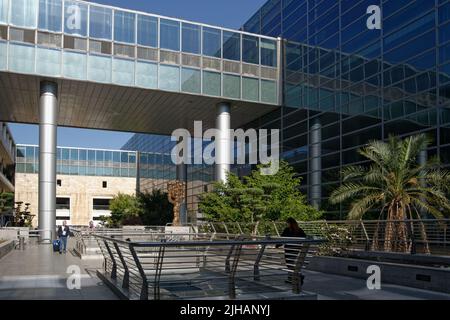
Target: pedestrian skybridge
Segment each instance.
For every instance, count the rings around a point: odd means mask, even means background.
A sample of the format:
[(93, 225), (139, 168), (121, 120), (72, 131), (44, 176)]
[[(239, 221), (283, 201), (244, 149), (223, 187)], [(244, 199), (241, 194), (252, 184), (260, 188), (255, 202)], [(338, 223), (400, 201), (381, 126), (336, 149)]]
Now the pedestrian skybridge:
[(0, 0), (0, 120), (18, 122), (39, 123), (39, 83), (43, 80), (53, 80), (58, 86), (58, 125), (139, 132), (170, 134), (173, 129), (181, 127), (191, 129), (194, 120), (203, 120), (205, 127), (213, 127), (216, 115), (214, 105), (224, 101), (230, 102), (232, 114), (231, 127), (239, 126), (275, 109), (280, 104), (279, 91), (280, 40), (274, 38), (227, 29), (82, 1), (64, 0)]

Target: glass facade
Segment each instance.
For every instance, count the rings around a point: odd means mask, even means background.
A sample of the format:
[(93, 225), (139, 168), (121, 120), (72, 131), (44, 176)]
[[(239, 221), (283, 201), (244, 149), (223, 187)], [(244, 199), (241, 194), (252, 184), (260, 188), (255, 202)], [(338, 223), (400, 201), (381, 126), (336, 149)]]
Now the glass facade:
[[(130, 177), (136, 177), (136, 152), (124, 151), (102, 150), (74, 148), (57, 147), (57, 174), (64, 175), (97, 176)], [(39, 172), (39, 147), (31, 145), (17, 145), (16, 154), (16, 173), (26, 173), (35, 174)]]
[[(94, 3), (74, 0), (0, 0), (0, 57), (7, 56), (0, 62), (0, 69), (19, 73), (49, 76), (114, 84), (123, 86), (220, 96), (226, 91), (221, 86), (225, 81), (214, 79), (212, 86), (196, 86), (199, 74), (203, 83), (207, 81), (213, 71), (220, 79), (230, 74), (253, 78), (258, 84), (251, 95), (259, 97), (250, 101), (278, 105), (278, 92), (269, 91), (264, 95), (273, 94), (269, 99), (261, 99), (259, 92), (261, 86), (271, 81), (278, 88), (277, 44), (274, 38), (225, 29), (139, 12), (99, 5)], [(185, 68), (196, 69), (194, 83), (187, 85), (185, 79), (181, 79), (186, 73)], [(225, 97), (233, 99), (245, 99), (245, 95), (233, 94)], [(43, 59), (47, 67), (51, 60), (58, 62), (48, 68), (37, 62)], [(151, 63), (157, 68), (149, 67)], [(170, 78), (178, 75), (178, 79)]]
[[(446, 0), (369, 0), (268, 0), (243, 27), (244, 31), (283, 38), (283, 107), (249, 123), (244, 128), (276, 128), (281, 130), (281, 157), (291, 164), (302, 179), (302, 191), (308, 195), (309, 201), (324, 210), (327, 218), (344, 219), (348, 208), (342, 205), (333, 206), (328, 203), (329, 194), (341, 183), (340, 171), (345, 166), (366, 163), (357, 151), (370, 140), (387, 138), (392, 134), (404, 137), (424, 131), (433, 139), (427, 153), (428, 157), (438, 156), (445, 167), (450, 167), (450, 1)], [(259, 43), (259, 58), (253, 38), (245, 36), (240, 42), (233, 32), (223, 31), (223, 58), (231, 61), (241, 59), (246, 62), (260, 60), (262, 65), (276, 65), (276, 41), (263, 39)], [(222, 95), (251, 100), (271, 100), (271, 91), (276, 91), (271, 82), (255, 82), (254, 78), (224, 74), (222, 78)], [(197, 211), (196, 196), (207, 190), (213, 178), (213, 166), (190, 166), (188, 168), (188, 207), (191, 213)], [(368, 5), (379, 5), (382, 11), (382, 30), (368, 29), (366, 24), (369, 16), (366, 12)], [(220, 34), (204, 28), (203, 52), (213, 56)], [(128, 146), (133, 151), (156, 143), (155, 136), (135, 135)], [(236, 166), (232, 170), (239, 174), (249, 174), (249, 166)], [(320, 146), (318, 158), (311, 154)], [(211, 90), (213, 81), (209, 81), (207, 90)], [(170, 145), (170, 139), (166, 137), (166, 145)]]
[[(303, 191), (308, 194), (311, 202), (319, 203), (329, 218), (345, 218), (346, 209), (342, 206), (331, 206), (328, 202), (329, 195), (341, 182), (339, 172), (344, 166), (364, 163), (357, 150), (370, 140), (385, 139), (391, 134), (405, 136), (421, 132), (427, 133), (434, 141), (427, 151), (429, 157), (439, 156), (444, 166), (450, 166), (450, 2), (443, 0), (373, 0), (270, 0), (242, 27), (244, 31), (284, 38), (284, 89), (283, 108), (254, 121), (247, 127), (278, 128), (282, 129), (282, 157), (290, 162), (303, 179)], [(312, 139), (312, 129), (319, 125), (321, 154), (319, 160), (321, 181), (313, 181), (312, 162), (318, 160), (311, 157)], [(382, 11), (382, 30), (369, 30), (366, 25), (369, 15), (365, 13), (369, 5), (379, 5)], [(270, 56), (261, 49), (261, 59), (271, 60)], [(320, 187), (320, 193), (311, 191)], [(314, 200), (312, 194), (321, 195)]]

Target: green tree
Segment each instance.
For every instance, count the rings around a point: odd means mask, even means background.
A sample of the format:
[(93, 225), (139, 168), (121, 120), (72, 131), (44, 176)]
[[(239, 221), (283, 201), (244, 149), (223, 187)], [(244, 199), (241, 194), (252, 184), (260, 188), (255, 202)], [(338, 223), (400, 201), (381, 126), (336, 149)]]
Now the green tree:
[[(408, 232), (414, 226), (403, 223), (393, 223), (393, 221), (402, 221), (406, 219), (422, 219), (422, 212), (428, 213), (437, 218), (443, 218), (443, 212), (450, 212), (450, 203), (445, 193), (449, 191), (450, 181), (450, 172), (440, 168), (438, 159), (434, 158), (427, 161), (423, 164), (418, 163), (417, 158), (420, 152), (426, 149), (430, 142), (426, 135), (420, 134), (403, 140), (391, 136), (387, 142), (373, 141), (359, 151), (361, 155), (371, 161), (369, 166), (353, 166), (345, 168), (342, 172), (344, 184), (331, 193), (330, 202), (334, 204), (352, 201), (348, 217), (350, 219), (360, 219), (370, 210), (376, 209), (380, 210), (379, 219), (387, 219), (384, 242), (384, 250), (389, 251), (409, 251), (412, 241), (408, 237)], [(374, 238), (373, 248), (377, 248), (378, 226)], [(421, 222), (421, 230), (422, 236), (426, 242), (425, 228)], [(428, 245), (425, 250), (429, 252)]]
[(200, 196), (200, 201), (199, 208), (210, 221), (223, 221), (228, 222), (232, 221), (252, 223), (259, 221), (273, 221), (282, 220), (291, 217), (300, 220), (318, 220), (321, 216), (321, 212), (306, 204), (306, 200), (304, 195), (299, 190), (301, 179), (295, 176), (295, 172), (287, 162), (281, 161), (279, 171), (273, 175), (262, 175), (260, 169), (265, 166), (259, 165), (256, 170), (252, 171), (251, 175), (244, 177), (242, 182), (235, 174), (229, 172), (226, 183), (219, 182), (215, 184), (213, 192), (205, 193)]
[(117, 227), (121, 225), (128, 224), (140, 224), (141, 207), (135, 195), (130, 195), (119, 193), (111, 200), (109, 208), (111, 212), (111, 216), (106, 219), (108, 226), (113, 227)]
[(0, 223), (4, 223), (4, 215), (13, 210), (14, 206), (14, 193), (5, 192), (1, 192), (3, 193), (0, 193)]
[(173, 221), (173, 206), (168, 200), (168, 194), (158, 189), (156, 189), (149, 193), (147, 192), (138, 194), (138, 201), (140, 208), (140, 218), (144, 225), (155, 225), (157, 226), (164, 225)]

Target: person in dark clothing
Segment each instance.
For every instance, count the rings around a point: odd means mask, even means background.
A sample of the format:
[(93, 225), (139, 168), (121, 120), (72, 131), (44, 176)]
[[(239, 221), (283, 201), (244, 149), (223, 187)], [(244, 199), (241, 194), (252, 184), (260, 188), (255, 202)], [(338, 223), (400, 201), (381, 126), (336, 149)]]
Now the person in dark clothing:
[[(286, 222), (287, 226), (282, 233), (280, 237), (291, 237), (306, 238), (306, 234), (303, 229), (300, 228), (297, 222), (294, 218), (288, 218)], [(296, 259), (299, 252), (299, 246), (286, 244), (284, 247), (285, 255), (285, 259), (286, 265), (289, 270), (294, 270), (295, 264)], [(292, 283), (292, 276), (290, 272), (287, 282)], [(301, 283), (303, 286), (304, 279), (304, 275), (300, 273)]]
[(58, 235), (60, 242), (60, 248), (59, 253), (62, 254), (63, 250), (66, 255), (67, 245), (67, 240), (70, 234), (70, 230), (68, 226), (66, 225), (66, 221), (63, 221), (63, 225), (58, 227)]

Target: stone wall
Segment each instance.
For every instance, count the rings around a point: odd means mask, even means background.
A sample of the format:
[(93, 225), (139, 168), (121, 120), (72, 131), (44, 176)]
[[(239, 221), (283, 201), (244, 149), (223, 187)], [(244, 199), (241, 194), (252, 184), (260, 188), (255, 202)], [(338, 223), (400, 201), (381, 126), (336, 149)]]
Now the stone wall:
[[(70, 224), (75, 225), (87, 225), (93, 216), (93, 198), (111, 198), (119, 193), (134, 194), (136, 186), (136, 178), (118, 177), (78, 176), (66, 175), (58, 175), (56, 179), (61, 180), (61, 186), (57, 186), (57, 197), (70, 197), (70, 211), (71, 217)], [(38, 223), (38, 174), (32, 174), (16, 173), (15, 180), (15, 201), (22, 201), (25, 203), (31, 203), (30, 208), (31, 214), (36, 215), (33, 221), (33, 227), (36, 227)], [(103, 181), (107, 181), (107, 187), (103, 188)]]

